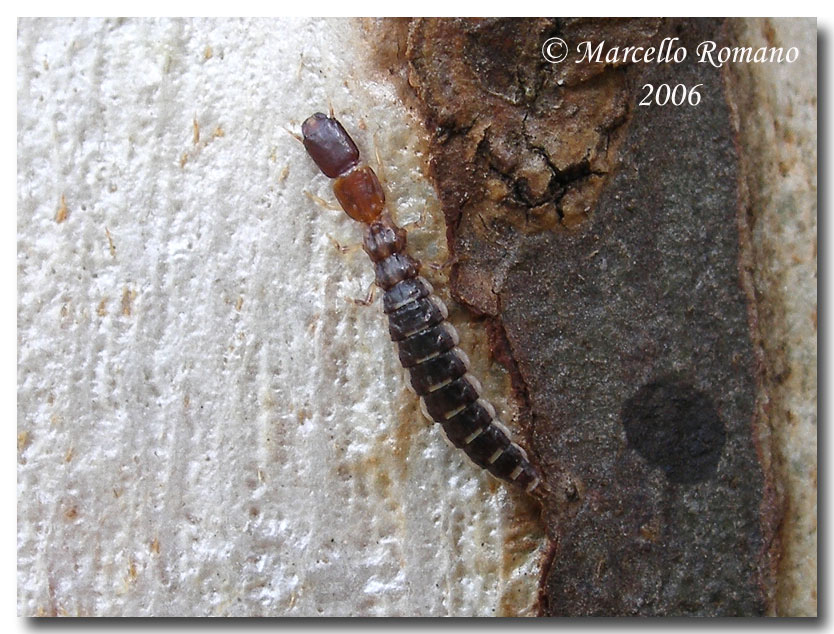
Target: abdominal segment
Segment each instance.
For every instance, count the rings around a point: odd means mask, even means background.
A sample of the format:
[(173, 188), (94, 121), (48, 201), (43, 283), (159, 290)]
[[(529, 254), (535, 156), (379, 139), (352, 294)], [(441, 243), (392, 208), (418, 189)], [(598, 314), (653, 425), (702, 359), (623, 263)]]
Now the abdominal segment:
[(442, 301), (432, 295), (431, 285), (419, 275), (407, 260), (388, 255), (385, 266), (376, 266), (378, 284), (386, 289), (383, 299), (383, 307), (389, 318), (389, 334), (397, 345), (400, 361), (408, 372), (410, 385), (421, 400), (421, 409), (428, 418), (440, 424), (451, 443), (464, 451), (471, 461), (498, 478), (512, 482), (531, 492), (539, 483), (538, 476), (522, 448), (510, 440), (507, 430), (497, 418), (493, 407), (483, 398), (480, 382), (469, 373), (469, 359), (458, 346), (459, 337), (455, 328), (446, 320), (448, 313)]

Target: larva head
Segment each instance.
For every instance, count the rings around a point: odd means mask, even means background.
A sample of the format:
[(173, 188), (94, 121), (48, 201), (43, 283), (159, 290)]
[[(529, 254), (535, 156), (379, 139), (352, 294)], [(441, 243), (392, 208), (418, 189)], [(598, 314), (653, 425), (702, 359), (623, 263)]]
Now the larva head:
[(330, 178), (336, 178), (346, 173), (359, 162), (359, 152), (357, 147), (340, 123), (334, 118), (329, 117), (322, 113), (316, 113), (302, 123), (303, 144), (308, 153), (324, 174)]
[(326, 176), (335, 179), (333, 190), (342, 207), (351, 218), (367, 224), (372, 223), (382, 212), (385, 202), (384, 192), (374, 171), (366, 165), (359, 165), (359, 153), (355, 144), (343, 127), (336, 119), (317, 112), (302, 123), (303, 143), (308, 153)]

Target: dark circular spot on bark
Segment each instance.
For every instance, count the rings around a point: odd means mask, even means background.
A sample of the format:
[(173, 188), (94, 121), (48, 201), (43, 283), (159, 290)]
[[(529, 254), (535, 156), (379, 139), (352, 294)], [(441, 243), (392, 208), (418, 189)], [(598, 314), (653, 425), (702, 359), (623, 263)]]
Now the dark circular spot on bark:
[(676, 483), (690, 484), (710, 479), (715, 473), (726, 438), (724, 425), (709, 397), (686, 382), (672, 377), (665, 377), (642, 386), (624, 405), (621, 416), (629, 446), (635, 450), (652, 465), (663, 470), (669, 480)]

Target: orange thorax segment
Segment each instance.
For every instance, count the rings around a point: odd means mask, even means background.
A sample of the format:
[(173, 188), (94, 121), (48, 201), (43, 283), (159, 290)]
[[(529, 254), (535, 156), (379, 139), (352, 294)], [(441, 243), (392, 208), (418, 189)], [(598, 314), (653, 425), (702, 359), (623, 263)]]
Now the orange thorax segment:
[(335, 195), (342, 207), (349, 216), (355, 220), (368, 224), (374, 221), (380, 214), (384, 208), (385, 198), (381, 185), (374, 171), (365, 164), (356, 168), (347, 174), (336, 179), (333, 186)]

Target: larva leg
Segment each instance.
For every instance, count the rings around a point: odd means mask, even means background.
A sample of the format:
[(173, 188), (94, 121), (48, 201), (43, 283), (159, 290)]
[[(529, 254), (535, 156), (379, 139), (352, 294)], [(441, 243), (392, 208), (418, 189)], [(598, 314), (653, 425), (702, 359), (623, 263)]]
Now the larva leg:
[(384, 184), (386, 180), (383, 163), (380, 154), (377, 142), (374, 135), (373, 142), (374, 151), (377, 167), (377, 172), (380, 182)]
[(374, 302), (376, 289), (376, 285), (372, 282), (369, 286), (366, 295), (364, 299), (360, 299), (354, 298), (350, 300), (356, 305), (363, 306), (369, 306)]
[(356, 243), (349, 245), (343, 245), (334, 238), (330, 234), (326, 234), (327, 238), (331, 243), (340, 253), (345, 254), (354, 253), (360, 250), (363, 245)]
[(406, 231), (410, 231), (415, 229), (419, 229), (426, 225), (429, 217), (428, 209), (424, 206), (418, 219), (414, 221), (404, 224), (403, 227)]
[(434, 270), (444, 270), (449, 268), (457, 262), (458, 258), (457, 254), (452, 255), (450, 254), (442, 263), (428, 262), (428, 266)]
[(331, 211), (341, 211), (341, 208), (333, 204), (310, 192), (304, 191), (305, 195), (313, 202), (320, 207), (326, 210)]

